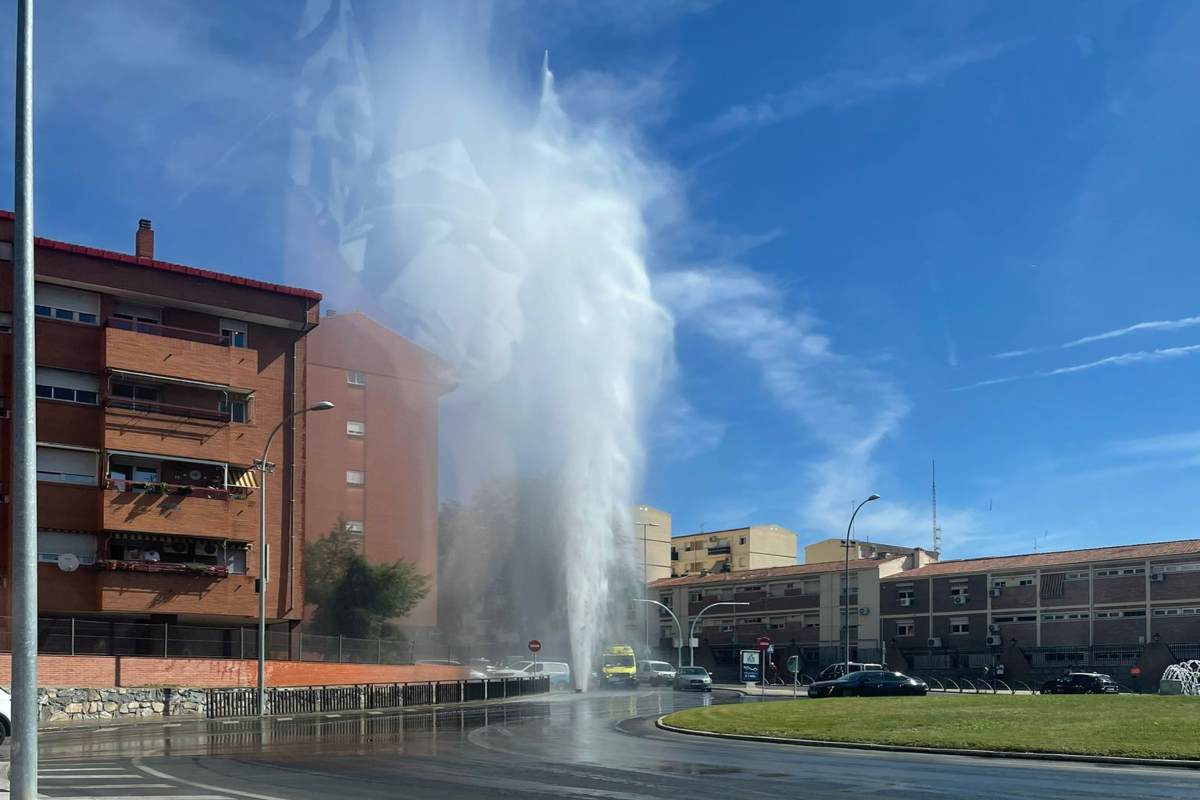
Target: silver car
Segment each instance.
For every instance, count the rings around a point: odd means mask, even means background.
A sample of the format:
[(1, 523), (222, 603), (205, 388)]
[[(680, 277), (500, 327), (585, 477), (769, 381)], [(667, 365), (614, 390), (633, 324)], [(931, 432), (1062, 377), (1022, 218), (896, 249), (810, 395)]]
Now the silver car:
[(674, 681), (674, 689), (678, 691), (684, 691), (688, 690), (709, 692), (712, 688), (712, 680), (706, 669), (702, 667), (687, 666), (677, 669)]

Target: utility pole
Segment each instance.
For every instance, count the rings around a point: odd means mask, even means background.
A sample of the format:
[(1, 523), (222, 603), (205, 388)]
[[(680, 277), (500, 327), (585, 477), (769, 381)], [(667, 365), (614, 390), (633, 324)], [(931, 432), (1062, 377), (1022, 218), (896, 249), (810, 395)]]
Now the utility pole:
[(13, 477), (12, 602), (13, 628), (12, 651), (12, 742), (10, 788), (12, 800), (34, 800), (38, 796), (37, 685), (37, 520), (34, 279), (33, 210), (33, 0), (17, 0), (17, 26), (15, 98), (14, 206), (15, 216), (13, 251), (13, 434), (12, 473)]

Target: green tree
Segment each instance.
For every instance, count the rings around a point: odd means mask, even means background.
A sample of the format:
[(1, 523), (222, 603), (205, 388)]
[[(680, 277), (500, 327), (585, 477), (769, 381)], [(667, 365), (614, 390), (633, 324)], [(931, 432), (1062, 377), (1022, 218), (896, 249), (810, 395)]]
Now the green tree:
[(398, 634), (392, 621), (409, 613), (430, 592), (430, 576), (421, 574), (412, 562), (402, 559), (390, 564), (370, 564), (359, 550), (360, 537), (349, 531), (343, 519), (328, 534), (304, 546), (305, 601), (318, 606), (312, 622), (318, 633), (356, 637), (378, 637), (393, 638)]

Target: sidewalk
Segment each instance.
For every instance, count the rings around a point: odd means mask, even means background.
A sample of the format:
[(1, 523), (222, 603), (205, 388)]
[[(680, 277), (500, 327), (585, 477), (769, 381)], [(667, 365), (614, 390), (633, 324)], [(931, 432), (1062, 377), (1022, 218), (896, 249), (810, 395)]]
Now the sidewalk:
[[(793, 697), (793, 686), (768, 685), (764, 690), (760, 684), (749, 684), (741, 683), (719, 684), (713, 683), (713, 689), (732, 691), (748, 696), (784, 697), (789, 698)], [(807, 698), (807, 686), (797, 686), (794, 691), (794, 697), (799, 698)]]

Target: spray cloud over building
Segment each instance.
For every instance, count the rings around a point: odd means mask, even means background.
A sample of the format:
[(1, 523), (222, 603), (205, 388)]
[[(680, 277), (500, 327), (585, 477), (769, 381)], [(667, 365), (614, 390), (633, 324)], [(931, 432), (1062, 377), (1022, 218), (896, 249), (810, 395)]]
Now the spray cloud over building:
[[(461, 610), (454, 634), (480, 641), (518, 642), (536, 636), (556, 653), (568, 649), (580, 683), (593, 656), (610, 637), (622, 636), (636, 584), (631, 511), (644, 459), (641, 430), (670, 358), (671, 318), (652, 296), (646, 261), (649, 211), (671, 182), (667, 173), (642, 155), (621, 126), (593, 119), (581, 125), (562, 109), (548, 60), (543, 62), (540, 92), (531, 92), (488, 57), (498, 46), (488, 19), (451, 3), (393, 7), (388, 25), (367, 23), (348, 2), (311, 0), (303, 16), (298, 42), (304, 55), (294, 98), (289, 241), (303, 252), (293, 268), (323, 270), (325, 275), (297, 276), (322, 286), (332, 307), (363, 309), (454, 365), (457, 388), (442, 401), (442, 495), (449, 500), (440, 592), (454, 596)], [(387, 42), (365, 38), (367, 31), (388, 30)]]

